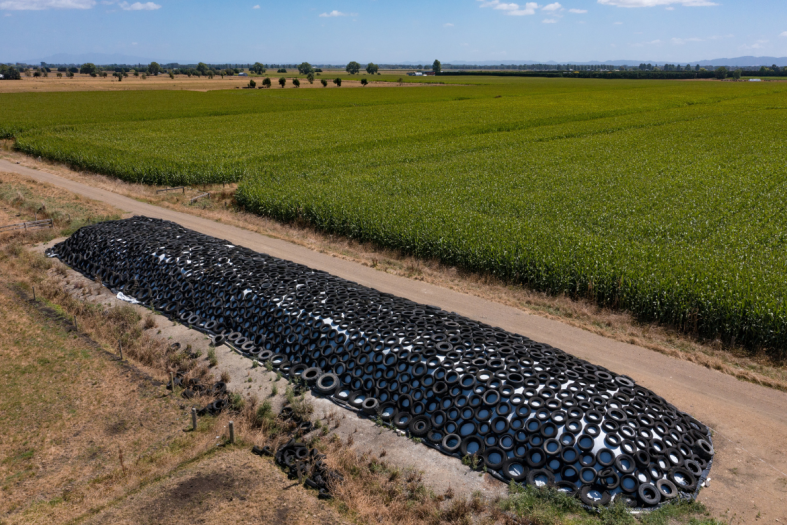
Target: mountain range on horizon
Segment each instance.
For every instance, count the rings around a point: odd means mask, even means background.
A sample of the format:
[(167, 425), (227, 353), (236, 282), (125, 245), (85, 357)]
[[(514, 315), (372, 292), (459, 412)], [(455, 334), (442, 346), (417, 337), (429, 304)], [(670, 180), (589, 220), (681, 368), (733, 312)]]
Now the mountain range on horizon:
[[(669, 63), (718, 67), (719, 66), (734, 66), (747, 67), (770, 66), (774, 64), (780, 67), (787, 67), (787, 57), (770, 57), (740, 56), (742, 57), (711, 59), (689, 61), (629, 60), (587, 61), (539, 61), (535, 60), (477, 61), (441, 61), (445, 64), (489, 66), (508, 65), (553, 64), (629, 66), (636, 66), (643, 62), (658, 65)], [(23, 64), (38, 64), (42, 62), (49, 64), (80, 64), (91, 62), (98, 65), (117, 64), (131, 65), (138, 64), (148, 64), (154, 60), (160, 63), (196, 64), (198, 61), (157, 60), (145, 57), (140, 57), (121, 54), (91, 53), (75, 54), (59, 53), (35, 60), (22, 61)], [(396, 62), (400, 65), (431, 65), (432, 60), (427, 61), (412, 61)], [(222, 63), (247, 63), (247, 61), (226, 61)], [(334, 64), (331, 61), (321, 64), (315, 63), (316, 66)], [(288, 63), (288, 61), (279, 61), (278, 63)]]

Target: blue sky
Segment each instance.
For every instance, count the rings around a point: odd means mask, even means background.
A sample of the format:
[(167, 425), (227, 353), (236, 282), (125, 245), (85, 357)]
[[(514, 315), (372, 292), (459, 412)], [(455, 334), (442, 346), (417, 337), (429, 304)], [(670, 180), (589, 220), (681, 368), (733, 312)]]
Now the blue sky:
[(430, 61), (437, 58), (445, 62), (455, 61), (552, 60), (561, 62), (621, 59), (688, 63), (703, 59), (743, 56), (787, 56), (787, 1), (778, 0), (563, 0), (556, 2), (509, 2), (502, 0), (252, 0), (248, 1), (166, 0), (140, 1), (94, 0), (0, 0), (0, 62), (31, 60), (59, 53), (79, 54), (90, 53), (124, 54), (162, 61), (177, 61), (293, 63), (304, 61), (318, 63)]

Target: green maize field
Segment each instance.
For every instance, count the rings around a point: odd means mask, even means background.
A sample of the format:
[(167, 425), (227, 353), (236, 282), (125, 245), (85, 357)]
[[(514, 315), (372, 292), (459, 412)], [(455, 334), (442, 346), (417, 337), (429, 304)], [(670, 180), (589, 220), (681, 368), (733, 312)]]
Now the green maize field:
[(453, 77), (452, 85), (396, 88), (245, 90), (203, 93), (181, 92), (60, 93), (0, 95), (0, 134), (14, 137), (19, 150), (140, 183), (169, 184), (240, 181), (237, 200), (250, 210), (285, 221), (305, 220), (321, 229), (521, 283), (546, 292), (584, 298), (707, 337), (732, 341), (781, 359), (787, 356), (787, 145), (787, 84), (604, 80)]

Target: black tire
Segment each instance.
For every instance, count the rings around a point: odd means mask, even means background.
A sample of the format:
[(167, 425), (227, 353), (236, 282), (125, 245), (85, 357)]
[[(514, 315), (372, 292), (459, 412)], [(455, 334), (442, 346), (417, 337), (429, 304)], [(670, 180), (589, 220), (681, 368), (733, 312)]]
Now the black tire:
[(555, 483), (555, 479), (554, 475), (551, 471), (544, 469), (531, 469), (527, 476), (527, 484), (536, 487), (545, 486), (552, 487)]
[(361, 409), (365, 414), (373, 416), (377, 415), (378, 410), (380, 407), (379, 401), (375, 398), (371, 397), (367, 397), (361, 404)]
[(623, 474), (629, 474), (633, 473), (636, 469), (636, 463), (634, 459), (630, 456), (626, 454), (621, 454), (615, 458), (615, 467)]
[(697, 487), (697, 482), (696, 478), (690, 470), (684, 467), (675, 467), (668, 473), (668, 479), (674, 483), (678, 488), (680, 490), (689, 493), (693, 493)]
[(507, 458), (500, 469), (500, 474), (507, 479), (517, 482), (521, 482), (526, 479), (529, 473), (529, 469), (524, 461), (520, 458)]
[[(610, 501), (611, 497), (608, 491), (604, 490), (603, 488), (591, 485), (583, 485), (579, 490), (578, 495), (581, 502), (587, 506), (594, 507), (606, 506)], [(592, 491), (601, 494), (599, 499), (594, 498), (591, 493)]]
[(695, 443), (693, 448), (699, 457), (706, 460), (710, 460), (714, 456), (715, 452), (712, 444), (704, 439), (698, 439)]
[[(461, 445), (461, 453), (463, 457), (471, 454), (482, 455), (485, 449), (485, 445), (484, 441), (480, 437), (471, 435), (464, 438)], [(473, 443), (477, 444), (477, 449), (473, 450), (468, 450), (468, 447), (472, 447)]]
[(341, 383), (339, 377), (333, 373), (324, 373), (315, 381), (314, 388), (316, 392), (322, 395), (329, 395), (334, 393)]
[(690, 471), (694, 476), (695, 478), (699, 478), (702, 474), (703, 470), (704, 470), (700, 464), (700, 463), (694, 460), (685, 460), (683, 467)]
[(544, 450), (539, 447), (535, 447), (528, 450), (525, 455), (525, 459), (528, 465), (532, 469), (540, 469), (546, 464), (547, 460), (547, 455)]
[(568, 496), (573, 497), (577, 495), (577, 488), (575, 484), (569, 481), (563, 480), (564, 481), (557, 482), (555, 486), (556, 490), (563, 493)]
[(317, 380), (322, 374), (322, 371), (317, 367), (307, 368), (301, 375), (301, 378), (308, 384), (314, 384)]
[(637, 465), (642, 468), (646, 468), (651, 462), (651, 458), (649, 453), (645, 450), (639, 450), (634, 454), (634, 458)]
[(612, 466), (615, 462), (616, 456), (614, 452), (607, 448), (600, 448), (596, 453), (596, 459), (598, 463), (604, 467), (608, 467)]
[(456, 453), (460, 450), (461, 446), (462, 440), (460, 436), (456, 434), (447, 434), (443, 439), (441, 446), (445, 451), (451, 454)]
[(639, 487), (640, 483), (638, 479), (632, 474), (626, 474), (621, 477), (620, 483), (620, 487), (623, 493), (634, 494), (636, 493)]
[[(379, 409), (379, 416), (384, 422), (388, 423), (392, 422), (398, 413), (398, 411), (396, 403), (390, 402), (380, 404)], [(388, 413), (390, 410), (390, 414)]]
[(395, 427), (402, 430), (407, 429), (409, 425), (413, 418), (409, 412), (398, 412), (392, 421)]
[(591, 467), (582, 467), (579, 472), (579, 482), (585, 485), (592, 485), (596, 483), (598, 476), (597, 471)]
[[(481, 456), (483, 460), (485, 465), (488, 469), (495, 470), (499, 470), (503, 465), (506, 459), (506, 453), (501, 449), (497, 447), (486, 448)], [(497, 455), (501, 456), (500, 457), (499, 462), (493, 457)]]
[(662, 478), (657, 481), (655, 485), (664, 500), (670, 500), (675, 498), (679, 495), (677, 486), (673, 482), (666, 478)]
[(579, 480), (579, 472), (574, 465), (565, 465), (560, 473), (561, 479), (569, 482), (574, 483)]
[(637, 491), (637, 494), (641, 502), (646, 506), (656, 506), (661, 500), (661, 492), (651, 483), (641, 483)]
[(367, 397), (365, 391), (359, 390), (351, 393), (348, 399), (348, 403), (353, 407), (357, 409), (361, 408), (362, 404)]
[(424, 415), (420, 415), (412, 419), (408, 427), (411, 434), (416, 437), (422, 437), (426, 436), (431, 429), (431, 425), (430, 418)]
[(612, 491), (618, 488), (621, 479), (619, 474), (612, 468), (604, 468), (599, 474), (597, 480), (597, 484), (603, 487), (608, 491)]

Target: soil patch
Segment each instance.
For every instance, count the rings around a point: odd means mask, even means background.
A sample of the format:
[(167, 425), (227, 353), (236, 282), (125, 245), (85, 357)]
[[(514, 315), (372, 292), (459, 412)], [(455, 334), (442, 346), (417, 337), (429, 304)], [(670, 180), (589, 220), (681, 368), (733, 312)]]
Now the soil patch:
[(91, 518), (87, 523), (140, 524), (161, 523), (162, 517), (172, 524), (214, 523), (263, 523), (272, 525), (313, 524), (337, 524), (347, 523), (329, 505), (318, 499), (305, 488), (289, 480), (270, 460), (253, 456), (245, 448), (227, 450), (183, 469), (170, 478), (151, 485)]

